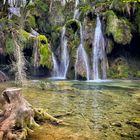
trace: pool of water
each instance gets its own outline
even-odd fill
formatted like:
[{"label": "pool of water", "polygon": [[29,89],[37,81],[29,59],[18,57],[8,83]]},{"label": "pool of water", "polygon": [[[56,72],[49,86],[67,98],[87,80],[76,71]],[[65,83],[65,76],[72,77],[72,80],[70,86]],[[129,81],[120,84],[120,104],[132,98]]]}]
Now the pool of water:
[{"label": "pool of water", "polygon": [[[76,81],[68,81],[64,80],[58,81],[52,80],[53,86],[47,90],[41,90],[37,88],[23,88],[22,92],[25,98],[35,107],[41,107],[47,109],[50,114],[62,120],[68,124],[67,126],[55,126],[49,123],[46,123],[29,136],[27,140],[140,140],[140,126],[135,126],[127,122],[133,119],[140,119],[140,81],[119,81],[121,80],[113,81],[110,80],[106,81],[99,81],[101,82],[93,81],[86,82]],[[0,91],[10,85],[4,84],[0,84]]]}]

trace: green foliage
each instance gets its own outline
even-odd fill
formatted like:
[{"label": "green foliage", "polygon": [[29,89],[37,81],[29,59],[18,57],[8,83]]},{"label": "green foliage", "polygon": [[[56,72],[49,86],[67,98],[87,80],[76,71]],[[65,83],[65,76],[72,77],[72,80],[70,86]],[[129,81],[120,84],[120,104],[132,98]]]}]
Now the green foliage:
[{"label": "green foliage", "polygon": [[132,10],[135,9],[135,5],[132,3],[136,0],[131,1],[127,0],[113,0],[112,4],[111,4],[110,8],[120,13],[122,13],[126,14],[131,15],[131,8]]},{"label": "green foliage", "polygon": [[37,21],[37,23],[38,27],[41,32],[50,33],[51,33],[51,28],[52,28],[47,22],[45,18],[39,18]]},{"label": "green foliage", "polygon": [[40,65],[45,66],[47,66],[50,70],[52,67],[52,53],[49,48],[48,43],[48,42],[47,38],[43,35],[39,35],[38,38],[39,45],[38,43],[39,47],[40,61]]},{"label": "green foliage", "polygon": [[80,24],[78,20],[72,19],[70,21],[69,19],[66,23],[66,27],[69,28],[73,27],[72,26],[72,24],[73,24],[77,25],[78,29],[77,27],[78,30],[80,28]]},{"label": "green foliage", "polygon": [[36,28],[37,25],[36,24],[35,17],[33,16],[29,16],[27,19],[30,27],[35,28]]},{"label": "green foliage", "polygon": [[115,13],[111,10],[107,11],[105,15],[106,15],[106,33],[108,36],[112,35],[115,42],[121,44],[125,45],[130,43],[132,38],[131,29],[130,23],[129,23],[127,19],[124,18],[123,20],[122,18],[120,19],[119,20]]},{"label": "green foliage", "polygon": [[94,10],[94,8],[90,5],[89,4],[87,5],[81,6],[80,9],[81,14],[86,14],[90,12],[93,12]]},{"label": "green foliage", "polygon": [[11,35],[7,35],[6,37],[5,46],[5,53],[11,55],[9,54],[13,54],[14,48],[15,46],[14,41]]},{"label": "green foliage", "polygon": [[29,41],[31,34],[22,29],[19,29],[19,35],[20,39],[22,42],[27,43]]},{"label": "green foliage", "polygon": [[40,15],[41,12],[42,14],[48,12],[49,8],[49,5],[47,0],[35,0],[34,3],[36,8]]},{"label": "green foliage", "polygon": [[126,60],[122,58],[117,58],[109,69],[108,72],[108,77],[114,79],[128,79],[129,75],[130,68],[129,67]]}]

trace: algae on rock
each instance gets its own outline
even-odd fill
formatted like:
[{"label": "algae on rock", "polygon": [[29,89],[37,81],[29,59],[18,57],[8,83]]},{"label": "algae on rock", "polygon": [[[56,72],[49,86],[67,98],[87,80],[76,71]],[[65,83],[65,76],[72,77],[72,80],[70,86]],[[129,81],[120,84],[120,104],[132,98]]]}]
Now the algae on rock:
[{"label": "algae on rock", "polygon": [[110,10],[108,11],[107,11],[105,15],[106,17],[106,33],[109,37],[110,36],[112,35],[114,40],[116,43],[125,45],[130,43],[132,38],[131,29],[131,25],[127,19],[123,18],[121,18],[119,19],[115,13],[111,10]]},{"label": "algae on rock", "polygon": [[38,43],[39,50],[40,60],[40,65],[45,66],[46,66],[50,69],[51,69],[53,64],[52,63],[52,53],[49,47],[48,41],[46,37],[43,35],[39,35],[38,37],[38,41],[39,45]]}]

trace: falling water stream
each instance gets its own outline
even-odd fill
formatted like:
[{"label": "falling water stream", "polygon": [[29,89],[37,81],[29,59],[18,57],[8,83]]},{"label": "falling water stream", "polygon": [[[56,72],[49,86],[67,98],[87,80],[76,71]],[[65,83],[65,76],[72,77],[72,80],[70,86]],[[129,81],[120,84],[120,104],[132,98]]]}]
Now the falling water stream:
[{"label": "falling water stream", "polygon": [[[79,69],[84,69],[86,72],[86,79],[89,80],[90,78],[90,70],[89,66],[88,57],[86,52],[84,48],[84,44],[83,31],[82,25],[79,21],[80,27],[80,40],[81,38],[80,44],[77,50],[76,58],[75,69],[75,79],[77,79],[77,74],[82,72],[80,72],[81,70]],[[74,15],[73,19],[78,19],[80,14],[79,11],[80,10],[76,7],[79,5],[79,0],[76,0],[75,3],[75,8]],[[83,66],[83,67],[81,66],[82,64]]]},{"label": "falling water stream", "polygon": [[53,59],[53,66],[54,64],[53,73],[53,77],[61,79],[66,79],[67,71],[68,71],[69,61],[69,55],[67,45],[67,39],[65,35],[66,31],[65,25],[62,30],[61,37],[61,53],[60,60],[60,64],[58,64],[58,63],[55,56],[53,55],[55,54],[52,55]]},{"label": "falling water stream", "polygon": [[[93,48],[93,67],[93,72],[91,75],[90,70],[88,56],[85,50],[84,45],[83,30],[82,25],[79,21],[80,29],[80,44],[77,50],[76,56],[75,69],[75,79],[79,78],[76,76],[79,75],[85,75],[86,79],[89,80],[93,80],[106,79],[106,69],[107,59],[105,51],[105,42],[104,37],[102,31],[102,27],[101,22],[99,16],[97,16],[96,27],[95,29],[93,43],[92,42]],[[60,61],[59,65],[54,53],[53,56],[52,54],[54,67],[53,70],[53,77],[61,79],[66,79],[69,63],[69,56],[67,44],[67,39],[65,35],[66,33],[66,28],[65,25],[62,29],[61,36],[61,48]],[[74,15],[73,19],[77,19],[78,20],[80,13],[79,14],[79,9],[77,8],[79,4],[79,0],[76,0],[75,2],[75,6]]]},{"label": "falling water stream", "polygon": [[103,37],[101,22],[99,16],[97,16],[96,26],[95,31],[93,43],[93,74],[94,80],[99,80],[100,78],[102,79],[106,79],[106,57],[105,48],[105,44],[104,35]]},{"label": "falling water stream", "polygon": [[86,70],[86,77],[88,81],[90,78],[90,70],[89,66],[88,57],[85,50],[83,44],[84,46],[83,32],[82,26],[80,22],[80,35],[81,41],[79,46],[77,50],[76,60],[75,67],[75,79],[77,79],[77,74],[79,70],[78,71],[79,67],[78,69],[79,65],[82,65],[82,62],[84,64],[84,68],[81,68]]},{"label": "falling water stream", "polygon": [[79,9],[77,7],[79,4],[79,0],[76,0],[75,3],[75,7],[73,19],[78,19],[80,15]]},{"label": "falling water stream", "polygon": [[[7,2],[9,6],[8,11],[9,9],[9,11],[8,15],[9,19],[13,16],[11,15],[15,15],[19,17],[21,16],[21,12],[20,14],[21,10],[20,8],[25,6],[27,2],[26,0],[19,0],[21,1],[17,0],[7,0]],[[6,0],[3,0],[3,4],[5,5],[6,4]]]}]

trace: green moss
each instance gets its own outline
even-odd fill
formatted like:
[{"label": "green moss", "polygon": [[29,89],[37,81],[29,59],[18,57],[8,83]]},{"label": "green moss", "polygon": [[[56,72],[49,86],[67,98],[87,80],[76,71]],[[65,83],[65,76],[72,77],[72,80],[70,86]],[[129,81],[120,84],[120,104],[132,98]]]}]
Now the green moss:
[{"label": "green moss", "polygon": [[80,28],[80,24],[78,20],[72,19],[70,21],[69,19],[66,23],[66,28],[71,28],[72,27],[72,23],[73,24],[77,25],[77,29]]},{"label": "green moss", "polygon": [[46,13],[49,9],[49,3],[45,0],[35,0],[34,5],[35,3],[36,8],[38,11],[38,12],[42,13]]},{"label": "green moss", "polygon": [[106,15],[106,33],[108,36],[112,35],[115,42],[121,44],[125,45],[130,43],[132,38],[131,29],[131,28],[130,24],[127,19],[118,19],[118,18],[115,13],[111,10],[107,11],[105,15]]},{"label": "green moss", "polygon": [[129,77],[130,70],[129,66],[127,62],[124,58],[117,58],[114,62],[110,67],[108,71],[108,77],[114,79],[128,79]]},{"label": "green moss", "polygon": [[50,50],[48,45],[48,41],[46,37],[44,35],[40,35],[39,34],[38,39],[39,45],[38,43],[39,47],[40,61],[40,65],[45,66],[47,66],[50,70],[52,67],[52,54]]},{"label": "green moss", "polygon": [[127,15],[131,15],[131,9],[136,7],[133,6],[136,6],[131,4],[135,1],[132,2],[123,0],[113,0],[111,4],[110,8],[120,13],[127,14]]},{"label": "green moss", "polygon": [[20,29],[18,30],[21,40],[26,43],[26,41],[27,43],[30,38],[30,36],[31,34],[22,29]]},{"label": "green moss", "polygon": [[35,28],[36,28],[36,24],[35,17],[33,16],[29,16],[28,19],[27,19],[30,26],[30,27]]},{"label": "green moss", "polygon": [[93,12],[94,10],[94,8],[90,5],[89,4],[87,5],[81,6],[80,9],[81,14],[86,14],[90,12]]},{"label": "green moss", "polygon": [[9,54],[13,54],[15,43],[14,45],[14,41],[11,35],[7,35],[6,38],[5,44],[6,42],[5,47],[5,53],[11,55]]}]

